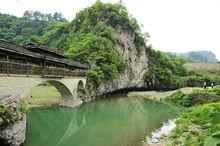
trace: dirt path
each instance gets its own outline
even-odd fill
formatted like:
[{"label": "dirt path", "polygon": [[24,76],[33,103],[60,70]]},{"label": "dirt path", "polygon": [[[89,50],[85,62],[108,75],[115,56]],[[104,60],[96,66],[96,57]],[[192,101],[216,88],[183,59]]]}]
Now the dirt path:
[{"label": "dirt path", "polygon": [[[173,93],[177,91],[177,90],[173,90],[174,91],[148,91],[134,92],[130,92],[129,91],[128,96],[140,96],[151,99],[157,100],[161,100],[167,97],[168,96],[172,95]],[[188,94],[193,92],[195,90],[199,90],[203,88],[195,87],[183,87],[185,88],[177,89],[180,90],[185,94]]]}]

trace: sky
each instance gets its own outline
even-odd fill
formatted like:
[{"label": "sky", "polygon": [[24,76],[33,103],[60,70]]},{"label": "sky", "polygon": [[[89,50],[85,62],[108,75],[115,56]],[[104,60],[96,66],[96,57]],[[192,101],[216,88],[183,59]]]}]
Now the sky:
[{"label": "sky", "polygon": [[[143,25],[142,30],[150,34],[150,42],[154,48],[162,51],[177,52],[183,52],[201,50],[208,50],[214,52],[218,60],[220,60],[220,0],[123,0],[123,5],[127,7],[129,14],[130,14],[137,19],[139,24]],[[35,10],[46,13],[62,12],[63,16],[70,21],[74,19],[76,13],[80,11],[81,9],[92,5],[96,0],[0,0],[0,12],[10,14],[21,17],[25,10]],[[103,2],[109,2],[116,3],[120,0],[100,0]]]}]

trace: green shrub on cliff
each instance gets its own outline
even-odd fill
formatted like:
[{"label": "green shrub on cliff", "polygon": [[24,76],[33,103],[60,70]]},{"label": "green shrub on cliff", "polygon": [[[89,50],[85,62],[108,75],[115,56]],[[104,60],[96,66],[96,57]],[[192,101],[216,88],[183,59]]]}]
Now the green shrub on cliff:
[{"label": "green shrub on cliff", "polygon": [[0,108],[0,117],[3,121],[4,122],[0,124],[12,123],[16,122],[16,121],[21,119],[22,118],[24,113],[26,113],[28,109],[28,104],[24,101],[22,100],[18,102],[19,103],[13,101],[13,104],[5,106],[1,105]]},{"label": "green shrub on cliff", "polygon": [[106,81],[110,81],[114,79],[127,68],[127,64],[118,53],[114,50],[114,44],[118,41],[114,38],[113,33],[119,28],[130,33],[134,35],[134,40],[135,48],[140,52],[145,44],[146,38],[142,34],[139,26],[134,18],[129,15],[126,8],[120,4],[104,3],[98,1],[92,6],[84,9],[77,13],[75,19],[70,23],[63,26],[50,35],[48,35],[45,41],[48,44],[54,46],[61,47],[61,50],[64,50],[65,54],[72,59],[80,62],[90,64],[90,69],[88,72],[88,82],[90,87],[98,87],[102,83]]}]

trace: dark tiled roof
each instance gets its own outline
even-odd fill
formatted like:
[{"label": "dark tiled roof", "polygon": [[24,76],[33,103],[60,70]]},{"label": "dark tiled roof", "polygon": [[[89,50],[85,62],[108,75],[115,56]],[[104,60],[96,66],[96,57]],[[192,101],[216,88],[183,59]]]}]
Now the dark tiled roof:
[{"label": "dark tiled roof", "polygon": [[46,52],[60,57],[67,58],[63,55],[65,54],[60,53],[57,49],[53,48],[50,48],[42,45],[42,44],[35,42],[31,42],[29,43],[25,46],[25,47],[30,50],[33,51],[35,50],[33,49],[38,49],[39,51],[39,48],[42,52]]},{"label": "dark tiled roof", "polygon": [[[41,46],[34,44],[28,44],[27,47],[22,46],[8,42],[4,40],[0,40],[0,50],[2,50],[13,53],[23,55],[29,57],[40,59],[46,59],[46,60],[58,63],[60,63],[68,65],[72,67],[76,67],[84,69],[88,69],[88,65],[85,65],[75,61],[73,61],[66,57],[62,54],[58,52],[53,50],[50,48],[40,45]],[[50,55],[49,55],[46,53],[40,53],[34,52],[30,50],[30,46],[32,48],[40,48],[40,49],[50,53]],[[55,57],[58,55],[60,57]],[[29,48],[29,49],[27,48],[28,46]]]}]

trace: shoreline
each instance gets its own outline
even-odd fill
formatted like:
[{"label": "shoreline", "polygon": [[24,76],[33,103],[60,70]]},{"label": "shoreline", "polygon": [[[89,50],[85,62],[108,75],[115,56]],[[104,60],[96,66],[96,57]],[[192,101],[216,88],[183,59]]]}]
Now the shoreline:
[{"label": "shoreline", "polygon": [[32,104],[34,105],[29,104],[29,109],[40,108],[49,108],[56,107],[60,107],[60,104]]},{"label": "shoreline", "polygon": [[159,128],[152,132],[151,133],[150,135],[146,137],[144,141],[143,146],[161,146],[169,144],[169,140],[165,138],[172,132],[172,129],[173,131],[176,127],[176,123],[175,123],[177,119],[172,119],[168,120],[169,121],[163,123],[162,127]]}]

